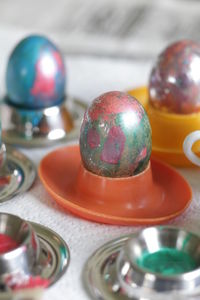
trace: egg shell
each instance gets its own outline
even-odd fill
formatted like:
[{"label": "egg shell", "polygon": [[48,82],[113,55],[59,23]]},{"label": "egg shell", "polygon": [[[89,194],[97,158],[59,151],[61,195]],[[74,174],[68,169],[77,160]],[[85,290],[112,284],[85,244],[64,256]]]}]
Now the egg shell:
[{"label": "egg shell", "polygon": [[30,35],[19,42],[13,50],[9,58],[7,66],[6,75],[7,101],[12,105],[24,108],[32,109],[36,109],[48,107],[56,105],[60,103],[64,100],[65,92],[65,83],[66,79],[64,62],[61,54],[57,47],[48,39],[46,37],[37,35]]},{"label": "egg shell", "polygon": [[81,128],[80,139],[80,150],[83,164],[86,169],[100,176],[113,177],[124,177],[136,175],[144,170],[148,164],[151,153],[151,129],[147,115],[143,107],[136,99],[125,93],[114,91],[103,94],[94,100],[85,113]]},{"label": "egg shell", "polygon": [[181,40],[170,45],[161,53],[152,69],[149,82],[149,94],[150,104],[154,107],[162,111],[179,114],[188,114],[198,112],[200,111],[200,43],[189,40]]}]

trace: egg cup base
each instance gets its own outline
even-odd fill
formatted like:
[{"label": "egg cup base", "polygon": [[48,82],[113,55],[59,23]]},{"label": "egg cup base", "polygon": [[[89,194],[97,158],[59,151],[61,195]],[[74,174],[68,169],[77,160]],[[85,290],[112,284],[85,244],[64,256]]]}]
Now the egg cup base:
[{"label": "egg cup base", "polygon": [[0,170],[0,203],[6,202],[15,196],[25,192],[31,187],[35,179],[36,175],[36,169],[32,161],[28,157],[16,150],[8,146],[6,149],[6,155],[4,163]]},{"label": "egg cup base", "polygon": [[68,247],[65,241],[56,233],[50,229],[42,225],[36,223],[30,222],[32,226],[35,231],[37,236],[40,243],[40,253],[38,263],[35,267],[33,271],[33,276],[41,276],[41,278],[49,280],[49,286],[50,286],[57,282],[61,276],[65,273],[68,267],[70,260],[70,252]]},{"label": "egg cup base", "polygon": [[70,256],[68,247],[64,240],[57,234],[48,228],[36,223],[26,221],[14,215],[6,213],[0,213],[0,229],[2,245],[1,246],[0,261],[1,265],[0,276],[0,281],[8,290],[12,289],[12,285],[25,285],[30,278],[38,278],[46,280],[45,287],[47,287],[55,283],[64,273],[68,267]]},{"label": "egg cup base", "polygon": [[6,144],[17,145],[29,148],[50,146],[55,144],[59,141],[66,142],[74,139],[78,137],[80,129],[80,126],[83,114],[86,108],[86,105],[80,101],[67,96],[66,100],[59,105],[41,109],[33,110],[16,107],[6,103],[6,97],[2,107],[2,124],[3,128],[2,133],[2,139]]},{"label": "egg cup base", "polygon": [[163,163],[153,159],[145,171],[135,176],[122,178],[113,178],[98,176],[86,170],[82,164],[78,145],[63,147],[55,150],[46,155],[42,160],[39,167],[39,176],[45,188],[57,203],[65,209],[83,218],[97,222],[120,225],[143,225],[163,223],[178,216],[187,208],[191,200],[192,196],[191,188],[182,176],[178,174],[175,170]]},{"label": "egg cup base", "polygon": [[195,168],[195,165],[190,162],[187,158],[183,152],[169,152],[154,148],[152,148],[152,157],[156,159],[158,159],[174,166],[175,167],[180,167],[182,168],[187,167],[191,167]]}]

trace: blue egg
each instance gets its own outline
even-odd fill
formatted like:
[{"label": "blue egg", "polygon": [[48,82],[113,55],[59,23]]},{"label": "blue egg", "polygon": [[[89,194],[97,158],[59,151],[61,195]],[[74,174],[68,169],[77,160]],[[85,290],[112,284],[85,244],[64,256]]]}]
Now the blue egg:
[{"label": "blue egg", "polygon": [[64,101],[65,93],[65,81],[66,81],[64,61],[60,52],[55,45],[44,36],[34,35],[30,35],[19,42],[10,55],[7,67],[6,74],[7,99],[10,104],[27,109],[38,109],[56,105]]}]

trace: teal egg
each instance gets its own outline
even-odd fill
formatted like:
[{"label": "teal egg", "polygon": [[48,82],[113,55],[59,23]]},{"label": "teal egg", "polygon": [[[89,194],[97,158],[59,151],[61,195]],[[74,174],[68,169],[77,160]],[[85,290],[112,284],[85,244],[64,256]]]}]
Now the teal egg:
[{"label": "teal egg", "polygon": [[7,66],[6,75],[7,101],[12,105],[26,109],[38,109],[56,105],[62,102],[65,96],[65,83],[66,79],[64,62],[61,54],[57,47],[46,37],[37,35],[30,35],[19,42],[13,50],[9,58]]}]

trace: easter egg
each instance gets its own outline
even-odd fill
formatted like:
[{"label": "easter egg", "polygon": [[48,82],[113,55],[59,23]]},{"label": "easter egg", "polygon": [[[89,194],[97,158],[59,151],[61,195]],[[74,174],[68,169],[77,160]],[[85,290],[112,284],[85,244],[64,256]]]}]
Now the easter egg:
[{"label": "easter egg", "polygon": [[101,95],[93,101],[85,113],[80,132],[80,149],[82,161],[85,168],[95,174],[107,177],[126,177],[135,175],[141,172],[147,167],[151,152],[151,129],[147,115],[143,107],[136,99],[125,93],[116,91],[112,91]]},{"label": "easter egg", "polygon": [[6,75],[7,101],[11,104],[21,108],[36,109],[48,107],[56,105],[60,103],[64,100],[65,92],[65,68],[63,59],[61,53],[57,48],[50,40],[43,36],[35,35],[30,35],[19,42],[10,55],[7,66]]},{"label": "easter egg", "polygon": [[189,40],[182,40],[168,46],[159,56],[151,72],[149,83],[149,94],[150,104],[155,108],[166,112],[178,114],[188,114],[200,111],[200,43]]}]

